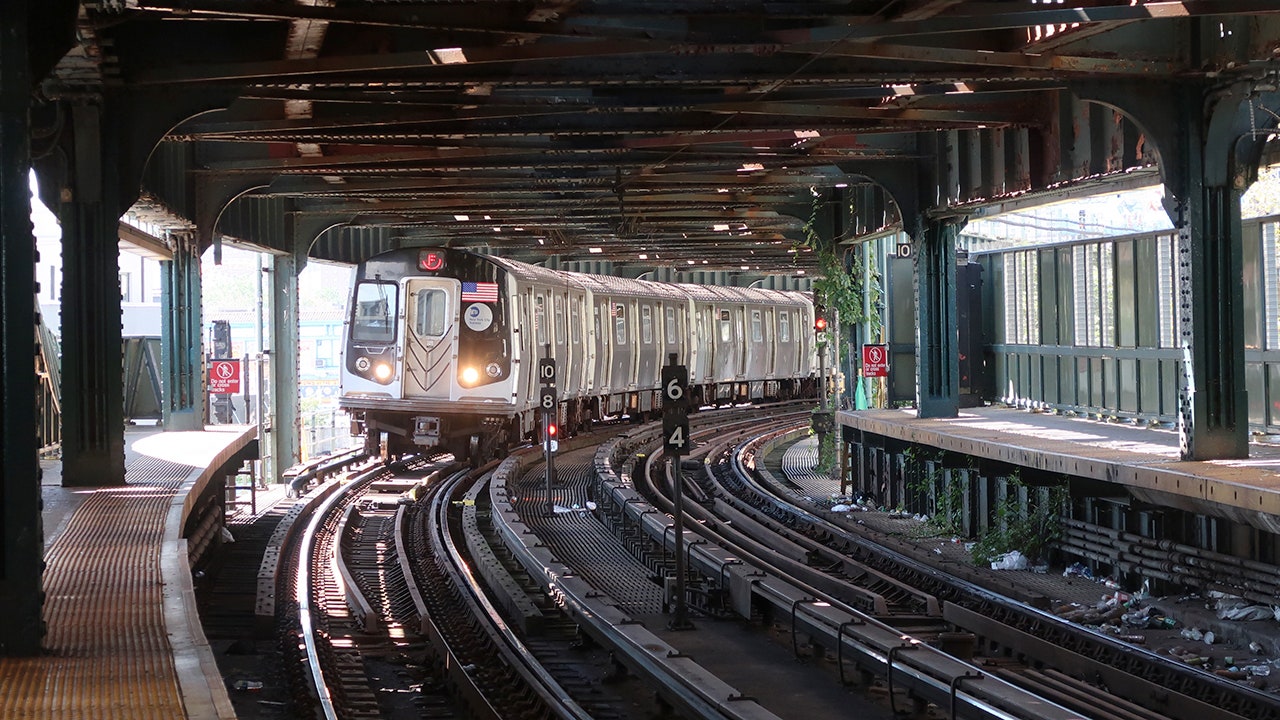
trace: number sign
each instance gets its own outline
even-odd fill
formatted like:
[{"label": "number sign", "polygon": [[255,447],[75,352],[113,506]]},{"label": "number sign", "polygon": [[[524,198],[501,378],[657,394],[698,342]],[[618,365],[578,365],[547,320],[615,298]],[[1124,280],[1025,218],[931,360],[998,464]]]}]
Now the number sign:
[{"label": "number sign", "polygon": [[690,432],[688,418],[689,399],[688,394],[688,371],[686,366],[673,364],[662,367],[661,381],[663,400],[663,431],[665,452],[679,456],[687,453],[691,446]]},{"label": "number sign", "polygon": [[539,406],[543,411],[550,412],[555,411],[558,402],[556,390],[556,361],[552,358],[541,358],[538,364],[538,378],[541,384],[539,399]]},{"label": "number sign", "polygon": [[670,365],[662,367],[661,378],[664,410],[674,406],[687,409],[688,403],[688,374],[687,367],[683,365]]},{"label": "number sign", "polygon": [[691,446],[690,429],[687,412],[684,408],[669,407],[663,410],[663,426],[664,452],[677,456],[687,454]]},{"label": "number sign", "polygon": [[544,358],[539,361],[538,372],[539,380],[541,384],[555,386],[557,377],[556,361],[552,358]]}]

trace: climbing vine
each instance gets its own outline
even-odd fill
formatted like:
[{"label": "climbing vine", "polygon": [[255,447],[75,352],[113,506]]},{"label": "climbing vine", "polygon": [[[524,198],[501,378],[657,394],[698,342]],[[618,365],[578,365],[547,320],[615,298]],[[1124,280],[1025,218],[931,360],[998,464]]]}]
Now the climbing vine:
[{"label": "climbing vine", "polygon": [[[826,209],[826,201],[816,192],[813,198],[810,217],[803,227],[803,239],[798,243],[797,250],[806,249],[814,254],[819,275],[812,282],[815,302],[837,310],[841,324],[857,324],[869,321],[873,326],[872,336],[878,335],[880,324],[879,313],[874,313],[868,318],[865,307],[879,307],[882,293],[879,274],[873,267],[868,286],[864,287],[864,273],[862,253],[854,252],[848,255],[849,263],[847,267],[843,254],[837,254],[834,242],[825,242],[818,233],[819,213]],[[853,202],[850,198],[848,210],[852,216],[854,209]]]},{"label": "climbing vine", "polygon": [[[859,248],[837,254],[835,242],[825,242],[818,232],[820,212],[829,211],[828,201],[815,191],[808,220],[804,225],[804,239],[796,243],[796,257],[801,249],[811,251],[818,266],[818,277],[813,280],[814,303],[837,310],[841,324],[869,323],[868,338],[878,338],[881,330],[881,315],[876,310],[868,316],[867,307],[879,307],[883,293],[878,271],[875,264],[869,274],[864,272],[863,253]],[[854,214],[854,201],[849,199],[849,215]],[[864,288],[864,279],[869,277],[870,281]]]}]

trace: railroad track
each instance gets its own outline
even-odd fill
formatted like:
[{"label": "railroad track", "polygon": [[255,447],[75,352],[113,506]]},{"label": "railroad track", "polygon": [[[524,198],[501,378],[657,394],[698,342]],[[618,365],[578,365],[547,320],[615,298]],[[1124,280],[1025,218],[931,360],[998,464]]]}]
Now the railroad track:
[{"label": "railroad track", "polygon": [[[1273,695],[1208,673],[1060,619],[1042,609],[1006,597],[969,579],[954,577],[887,547],[883,536],[871,536],[865,527],[838,514],[831,514],[776,483],[762,483],[752,469],[757,447],[768,438],[763,435],[724,451],[712,474],[723,480],[725,489],[792,533],[798,532],[850,561],[899,577],[937,597],[948,622],[978,634],[982,646],[1012,649],[1010,653],[1062,672],[1043,673],[1019,663],[991,663],[991,671],[1020,683],[1085,715],[1098,714],[1099,683],[1110,688],[1113,699],[1105,713],[1126,717],[1183,718],[1190,720],[1280,717],[1280,705]],[[1098,679],[1092,684],[1081,681],[1080,676]],[[1129,702],[1130,698],[1141,698],[1144,704]]]},{"label": "railroad track", "polygon": [[[608,579],[584,578],[538,549],[537,533],[578,532],[569,519],[588,516],[601,531],[613,527],[647,570],[667,577],[673,572],[668,495],[676,478],[663,472],[656,429],[646,426],[602,444],[591,466],[560,465],[559,497],[580,506],[570,513],[548,515],[543,497],[506,497],[508,480],[528,460],[514,456],[499,468],[491,485],[485,473],[455,473],[428,480],[422,468],[373,471],[334,493],[309,523],[327,550],[311,550],[311,568],[291,582],[310,589],[311,600],[280,612],[283,617],[314,618],[312,640],[299,629],[281,633],[286,659],[289,646],[311,648],[311,659],[292,664],[319,668],[308,690],[295,692],[293,707],[304,714],[332,705],[331,717],[381,717],[367,659],[418,653],[437,679],[410,684],[412,690],[449,688],[462,707],[432,710],[433,716],[625,718],[634,701],[601,692],[603,682],[572,657],[586,635],[600,644],[602,654],[592,661],[601,672],[623,667],[660,690],[666,703],[686,717],[773,718],[632,622],[619,603],[599,603]],[[1186,694],[1198,679],[1179,676],[1170,688],[1153,679],[1167,668],[1136,662],[1126,646],[1124,662],[1112,662],[1104,677],[1117,694],[1101,702],[1102,690],[1079,680],[1081,666],[1094,669],[1111,651],[1103,635],[1103,659],[1082,650],[1096,635],[961,579],[953,579],[878,544],[756,475],[749,460],[767,438],[758,415],[735,418],[730,414],[697,413],[705,471],[681,478],[705,536],[685,538],[692,587],[689,595],[704,611],[722,613],[762,607],[835,653],[841,680],[888,685],[890,702],[933,705],[954,717],[1238,720],[1243,717],[1275,720],[1274,706],[1222,695],[1224,688],[1212,684],[1209,702]],[[937,649],[957,626],[1037,661],[1034,668],[1004,660],[979,665]],[[1145,707],[1124,698],[1164,697],[1164,706]],[[583,553],[602,553],[602,543],[578,540]],[[772,421],[794,425],[796,413],[774,412]],[[402,501],[407,485],[417,485],[417,502]]]}]

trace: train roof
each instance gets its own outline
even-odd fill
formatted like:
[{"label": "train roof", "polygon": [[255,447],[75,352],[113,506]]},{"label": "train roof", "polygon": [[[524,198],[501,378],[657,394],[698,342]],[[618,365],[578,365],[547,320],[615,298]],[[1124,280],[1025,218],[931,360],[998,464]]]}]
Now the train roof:
[{"label": "train roof", "polygon": [[679,283],[668,283],[552,269],[496,256],[485,256],[522,281],[584,289],[599,295],[646,296],[671,296],[673,293],[699,302],[726,303],[739,302],[764,302],[781,305],[807,305],[804,293],[766,289]]}]

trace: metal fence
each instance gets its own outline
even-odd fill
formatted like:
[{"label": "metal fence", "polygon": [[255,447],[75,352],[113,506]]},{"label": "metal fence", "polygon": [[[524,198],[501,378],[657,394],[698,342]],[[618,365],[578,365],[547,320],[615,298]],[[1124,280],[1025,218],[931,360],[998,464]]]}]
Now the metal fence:
[{"label": "metal fence", "polygon": [[[1176,422],[1183,350],[1178,343],[1176,236],[1168,231],[1122,237],[972,254],[971,258],[983,266],[982,306],[986,309],[982,331],[986,347],[984,397],[1021,407],[1047,408],[1165,423]],[[1280,245],[1277,241],[1277,218],[1244,221],[1242,237],[1246,374],[1250,425],[1259,432],[1280,432]]]}]

